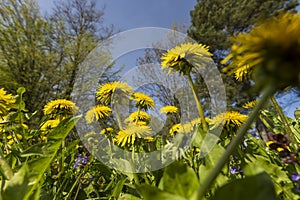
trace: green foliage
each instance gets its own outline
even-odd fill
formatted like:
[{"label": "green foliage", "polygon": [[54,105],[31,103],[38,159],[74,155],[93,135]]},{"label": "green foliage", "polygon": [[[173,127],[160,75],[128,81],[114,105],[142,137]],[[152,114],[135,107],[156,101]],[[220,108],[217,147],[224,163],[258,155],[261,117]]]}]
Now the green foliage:
[{"label": "green foliage", "polygon": [[[58,98],[65,98],[69,99],[72,91],[79,65],[85,60],[87,56],[97,45],[99,41],[106,38],[112,34],[112,29],[103,27],[100,32],[97,27],[102,26],[104,11],[97,9],[95,1],[89,1],[69,0],[64,3],[56,5],[52,16],[45,17],[41,16],[37,3],[33,0],[26,1],[22,0],[9,0],[0,2],[0,80],[1,78],[0,87],[4,87],[10,91],[14,91],[20,87],[24,87],[28,90],[24,95],[24,99],[27,104],[27,109],[33,112],[38,109],[41,109],[44,104],[51,99]],[[110,57],[106,55],[106,59]]]},{"label": "green foliage", "polygon": [[279,199],[276,196],[275,192],[274,187],[270,178],[267,173],[264,172],[253,176],[246,177],[245,179],[239,180],[236,181],[225,185],[217,190],[213,198],[210,199],[215,200],[220,200],[225,199],[238,200],[242,199],[247,200],[264,200],[266,199],[271,200],[275,200]]},{"label": "green foliage", "polygon": [[[28,148],[23,150],[21,149],[23,145],[20,145],[19,140],[16,148],[20,152],[14,152],[19,154],[17,158],[6,150],[7,158],[13,159],[17,159],[23,163],[19,166],[11,167],[19,170],[16,173],[12,174],[13,173],[11,168],[2,156],[0,164],[2,173],[3,174],[2,181],[1,199],[39,199],[41,187],[43,182],[43,177],[45,173],[49,168],[51,163],[57,155],[57,153],[62,143],[80,117],[76,117],[72,118],[66,118],[55,128],[49,133],[48,141],[47,144],[41,143],[31,146],[27,144]],[[25,104],[22,97],[26,90],[23,88],[19,88],[15,106],[17,109],[16,115],[9,118],[10,122],[18,121],[22,125],[25,119],[23,112],[26,112]],[[17,131],[19,132],[20,127],[15,126],[8,130],[12,132]],[[16,150],[12,149],[10,150],[13,152]],[[14,147],[14,144],[10,145]],[[25,156],[26,160],[23,159]]]},{"label": "green foliage", "polygon": [[26,2],[21,0],[14,1],[12,0],[1,1],[0,6],[1,14],[0,19],[1,23],[0,28],[0,55],[1,59],[0,68],[0,76],[1,80],[0,87],[4,87],[12,91],[16,90],[19,87],[24,87],[28,90],[24,97],[27,104],[27,108],[32,111],[41,106],[50,98],[54,96],[53,89],[54,86],[57,82],[58,72],[56,63],[58,59],[55,55],[56,53],[51,46],[51,39],[49,33],[52,33],[52,26],[43,19],[40,14],[36,3],[31,0]]}]

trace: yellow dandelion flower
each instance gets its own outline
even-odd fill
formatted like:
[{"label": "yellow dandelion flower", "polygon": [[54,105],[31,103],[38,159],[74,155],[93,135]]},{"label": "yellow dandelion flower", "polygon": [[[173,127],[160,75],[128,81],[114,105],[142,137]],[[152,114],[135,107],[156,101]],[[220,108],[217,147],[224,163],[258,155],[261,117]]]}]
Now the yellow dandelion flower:
[{"label": "yellow dandelion flower", "polygon": [[165,106],[160,109],[160,113],[167,113],[165,114],[173,113],[177,113],[178,112],[178,108],[174,106]]},{"label": "yellow dandelion flower", "polygon": [[182,124],[176,124],[172,126],[169,131],[169,134],[172,136],[177,133],[178,133],[179,129],[180,131],[181,125]]},{"label": "yellow dandelion flower", "polygon": [[49,102],[45,105],[43,110],[45,115],[56,116],[70,116],[77,112],[78,112],[78,107],[71,101],[64,99],[58,99]]},{"label": "yellow dandelion flower", "polygon": [[150,97],[147,95],[143,93],[138,92],[134,92],[136,93],[133,93],[132,98],[130,98],[136,102],[136,107],[141,109],[148,110],[149,108],[153,108],[155,105],[154,100]]},{"label": "yellow dandelion flower", "polygon": [[91,109],[87,111],[85,118],[88,123],[92,123],[94,120],[98,121],[99,119],[103,119],[109,116],[112,112],[111,108],[110,108],[106,106],[101,105],[97,105],[91,108]]},{"label": "yellow dandelion flower", "polygon": [[251,101],[243,105],[242,107],[248,109],[252,108],[257,104],[258,100],[255,100]]},{"label": "yellow dandelion flower", "polygon": [[17,133],[16,136],[18,140],[22,140],[23,138],[23,136],[22,135]]},{"label": "yellow dandelion flower", "polygon": [[56,119],[52,120],[48,120],[42,125],[40,129],[43,131],[47,131],[52,129],[56,127],[57,127],[60,122],[60,121],[59,119]]},{"label": "yellow dandelion flower", "polygon": [[145,126],[149,124],[148,122],[144,121],[137,121],[136,124],[140,126]]},{"label": "yellow dandelion flower", "polygon": [[126,145],[133,145],[137,138],[143,138],[151,135],[152,133],[152,131],[150,127],[148,126],[141,126],[133,124],[126,128],[118,132],[118,133],[115,138],[116,143],[122,147],[123,147]]},{"label": "yellow dandelion flower", "polygon": [[42,135],[41,137],[40,135],[41,140],[43,141],[47,141],[48,138],[46,136]]},{"label": "yellow dandelion flower", "polygon": [[104,105],[108,105],[111,102],[113,94],[114,95],[121,95],[121,97],[126,96],[128,96],[132,94],[133,88],[128,85],[127,83],[121,82],[108,82],[108,83],[101,85],[96,93],[96,97],[98,101]]},{"label": "yellow dandelion flower", "polygon": [[23,136],[21,134],[17,133],[16,135],[16,139],[13,135],[8,135],[6,138],[8,141],[9,139],[8,144],[12,145],[14,142],[15,141],[24,139],[23,138]]},{"label": "yellow dandelion flower", "polygon": [[5,90],[3,89],[5,88],[0,88],[0,116],[1,116],[5,115],[7,111],[11,108],[11,105],[15,103],[15,99],[13,98],[12,94],[7,94]]},{"label": "yellow dandelion flower", "polygon": [[27,125],[23,123],[22,125],[23,129],[27,130],[29,128],[28,125]]},{"label": "yellow dandelion flower", "polygon": [[184,124],[176,124],[171,127],[169,131],[169,133],[172,137],[173,136],[178,133],[181,134],[188,134],[193,132],[195,128],[195,126],[191,123],[188,123]]},{"label": "yellow dandelion flower", "polygon": [[188,42],[190,43],[184,43],[177,46],[167,51],[167,53],[162,55],[161,59],[162,61],[161,66],[162,64],[162,69],[164,69],[168,68],[169,72],[174,70],[179,72],[180,74],[185,75],[190,74],[190,73],[195,71],[195,66],[201,66],[205,65],[209,62],[211,62],[211,58],[212,54],[209,51],[209,47],[205,45],[201,44],[192,43]]},{"label": "yellow dandelion flower", "polygon": [[14,144],[14,140],[12,139],[11,139],[6,143],[9,145],[13,145]]},{"label": "yellow dandelion flower", "polygon": [[109,134],[113,132],[113,128],[109,127],[107,128],[106,128],[100,131],[100,134]]},{"label": "yellow dandelion flower", "polygon": [[144,122],[146,126],[147,125],[150,123],[151,118],[146,112],[142,111],[136,111],[132,113],[131,113],[128,118],[125,119],[125,122],[128,123],[140,123],[140,125],[144,125]]},{"label": "yellow dandelion flower", "polygon": [[282,89],[288,86],[300,86],[300,41],[299,37],[300,29],[300,14],[287,13],[266,21],[263,23],[256,26],[248,33],[242,33],[231,39],[234,43],[231,48],[231,52],[226,59],[221,62],[225,63],[231,59],[231,63],[223,69],[231,73],[235,73],[237,78],[242,80],[246,75],[251,74],[253,79],[260,89],[265,83],[271,82],[275,84],[278,89]]},{"label": "yellow dandelion flower", "polygon": [[226,125],[234,125],[239,127],[247,120],[248,116],[247,116],[235,111],[226,111],[228,112],[219,114],[216,116],[211,120],[211,124],[213,124],[213,125],[212,129],[221,125],[224,123]]}]

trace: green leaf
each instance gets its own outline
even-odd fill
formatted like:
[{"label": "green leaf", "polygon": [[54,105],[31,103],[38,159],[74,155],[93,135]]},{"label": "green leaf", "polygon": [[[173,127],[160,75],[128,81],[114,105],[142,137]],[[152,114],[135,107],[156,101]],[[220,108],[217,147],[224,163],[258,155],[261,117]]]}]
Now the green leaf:
[{"label": "green leaf", "polygon": [[142,195],[143,199],[148,200],[154,200],[152,199],[159,200],[169,200],[167,199],[176,200],[187,200],[187,199],[178,195],[170,194],[172,193],[165,192],[153,186],[147,185],[141,185],[136,187],[138,188],[138,189]]},{"label": "green leaf", "polygon": [[9,180],[6,182],[4,188],[3,187],[2,199],[21,199],[19,200],[23,199],[27,192],[28,188],[29,179],[28,178],[28,165],[26,164],[24,164],[20,170]]},{"label": "green leaf", "polygon": [[44,157],[51,156],[51,154],[54,152],[48,151],[50,150],[46,147],[48,147],[52,144],[46,143],[47,144],[43,143],[39,143],[39,144],[34,145],[28,148],[22,152],[21,157],[36,156],[40,156]]},{"label": "green leaf", "polygon": [[70,119],[68,118],[61,121],[58,126],[51,131],[47,136],[49,140],[61,140],[65,138],[69,133],[75,125],[77,121],[82,117],[80,116],[78,116]]},{"label": "green leaf", "polygon": [[122,189],[126,180],[126,177],[123,177],[122,179],[118,181],[118,182],[114,188],[112,192],[112,197],[115,197],[117,199],[119,198],[120,194],[122,191]]},{"label": "green leaf", "polygon": [[241,179],[235,181],[227,184],[220,188],[216,190],[215,196],[211,199],[214,200],[222,200],[226,199],[235,200],[254,200],[252,199],[259,200],[277,200],[273,184],[268,174],[264,172],[259,174]]},{"label": "green leaf", "polygon": [[[284,170],[279,165],[275,164],[272,163],[268,157],[257,156],[254,158],[250,158],[251,160],[249,164],[245,166],[244,170],[244,174],[247,175],[254,175],[264,171],[270,175],[275,185],[275,190],[278,195],[283,193],[284,195],[288,196],[290,195],[290,191],[293,187],[293,185],[290,179],[290,178]],[[281,186],[284,185],[284,187]]]},{"label": "green leaf", "polygon": [[197,176],[195,173],[193,169],[185,164],[177,162],[174,162],[166,168],[162,179],[163,183],[163,190],[167,192],[179,195],[188,199],[193,193],[197,188],[199,184]]},{"label": "green leaf", "polygon": [[[202,163],[199,168],[199,171],[200,185],[204,183],[203,182],[214,167],[223,154],[224,154],[225,150],[223,147],[218,144],[216,144],[213,148],[204,158]],[[228,178],[221,174],[220,173],[216,180],[216,185],[220,186],[227,182]]]}]

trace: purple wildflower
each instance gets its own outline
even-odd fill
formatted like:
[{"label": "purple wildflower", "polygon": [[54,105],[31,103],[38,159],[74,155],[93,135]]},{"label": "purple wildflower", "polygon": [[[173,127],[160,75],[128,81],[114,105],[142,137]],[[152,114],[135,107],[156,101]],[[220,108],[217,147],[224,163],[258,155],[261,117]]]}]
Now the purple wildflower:
[{"label": "purple wildflower", "polygon": [[85,165],[87,164],[88,157],[86,156],[84,156],[82,160],[82,164]]},{"label": "purple wildflower", "polygon": [[300,174],[296,173],[298,172],[293,172],[292,177],[291,175],[291,180],[295,182],[298,182],[296,181],[300,180]]},{"label": "purple wildflower", "polygon": [[230,172],[231,174],[242,173],[243,171],[240,167],[232,166]]},{"label": "purple wildflower", "polygon": [[300,184],[298,184],[296,190],[299,194],[300,192]]},{"label": "purple wildflower", "polygon": [[73,167],[75,169],[79,167],[82,167],[86,165],[87,163],[88,157],[86,156],[78,155],[77,159]]}]

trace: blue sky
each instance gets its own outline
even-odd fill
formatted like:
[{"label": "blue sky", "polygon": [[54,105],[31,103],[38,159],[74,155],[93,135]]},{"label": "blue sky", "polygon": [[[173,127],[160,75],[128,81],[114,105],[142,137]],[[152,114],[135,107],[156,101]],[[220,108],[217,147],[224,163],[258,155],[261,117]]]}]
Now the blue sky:
[{"label": "blue sky", "polygon": [[[172,23],[181,23],[190,24],[190,17],[189,13],[194,7],[196,0],[155,0],[151,1],[147,0],[132,0],[128,1],[122,0],[97,0],[97,4],[101,7],[105,5],[105,14],[104,19],[106,25],[113,24],[119,30],[127,30],[127,29],[150,26],[155,27],[159,27],[170,28],[172,25]],[[42,12],[50,12],[53,5],[54,0],[37,0]]]},{"label": "blue sky", "polygon": [[[193,10],[196,0],[155,0],[151,1],[147,0],[100,0],[96,0],[99,7],[105,6],[105,11],[104,20],[106,25],[113,24],[117,30],[123,31],[134,28],[147,27],[154,27],[171,28],[173,23],[180,24],[190,25],[190,11]],[[293,115],[295,108],[300,108],[300,101],[295,102],[291,105],[287,106],[291,100],[299,97],[292,95],[287,95],[279,99],[280,104],[285,107],[285,111],[289,117],[295,118]],[[37,0],[42,12],[51,12],[54,2],[59,0]],[[132,58],[142,54],[136,54],[123,58],[121,57],[118,63],[124,62],[128,65],[132,65],[136,64],[136,59]]]}]

